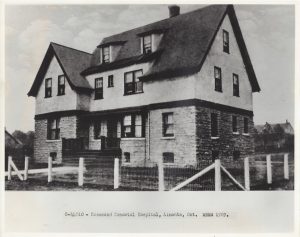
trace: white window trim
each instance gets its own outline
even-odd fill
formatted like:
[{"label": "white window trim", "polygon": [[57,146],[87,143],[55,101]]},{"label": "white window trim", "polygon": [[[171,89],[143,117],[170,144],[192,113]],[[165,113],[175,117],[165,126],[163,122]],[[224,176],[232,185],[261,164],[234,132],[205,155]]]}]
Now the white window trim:
[{"label": "white window trim", "polygon": [[143,137],[127,137],[129,138],[124,137],[126,138],[121,138],[121,141],[125,141],[136,140],[144,140],[147,138]]},{"label": "white window trim", "polygon": [[174,136],[170,137],[161,137],[162,140],[175,140],[177,138]]},{"label": "white window trim", "polygon": [[238,132],[233,132],[232,134],[237,135],[241,134]]},{"label": "white window trim", "polygon": [[245,136],[250,136],[250,134],[248,133],[241,133]]},{"label": "white window trim", "polygon": [[216,140],[220,138],[221,137],[211,137],[211,139]]},{"label": "white window trim", "polygon": [[62,140],[60,139],[54,139],[48,140],[47,138],[46,142],[57,142]]}]

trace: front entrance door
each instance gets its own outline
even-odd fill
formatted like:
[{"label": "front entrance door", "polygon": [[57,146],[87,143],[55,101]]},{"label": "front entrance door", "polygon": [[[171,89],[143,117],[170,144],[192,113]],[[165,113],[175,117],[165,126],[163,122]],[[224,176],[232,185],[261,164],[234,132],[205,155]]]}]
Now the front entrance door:
[{"label": "front entrance door", "polygon": [[107,122],[107,137],[110,138],[117,138],[117,119],[113,118],[109,118]]}]

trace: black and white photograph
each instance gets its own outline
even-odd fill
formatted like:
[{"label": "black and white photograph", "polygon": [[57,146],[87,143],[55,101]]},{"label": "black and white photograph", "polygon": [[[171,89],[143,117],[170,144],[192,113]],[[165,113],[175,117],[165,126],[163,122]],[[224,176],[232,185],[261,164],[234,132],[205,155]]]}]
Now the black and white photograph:
[{"label": "black and white photograph", "polygon": [[[294,232],[294,211],[295,169],[295,28],[296,24],[295,5],[261,4],[154,4],[87,4],[63,4],[4,4],[4,79],[5,83],[3,137],[4,148],[3,170],[5,195],[54,195],[67,201],[64,195],[76,196],[109,195],[123,200],[124,195],[175,195],[182,194],[212,197],[231,194],[227,197],[242,195],[289,195],[291,209],[285,208],[283,232]],[[188,218],[213,217],[234,218],[235,213],[217,213],[208,211],[148,214],[152,218],[167,219],[171,216]],[[102,213],[82,210],[76,214],[65,207],[64,218],[78,216],[103,218],[109,216],[117,218],[123,215],[115,210]],[[4,204],[7,208],[6,217],[11,217],[10,223],[18,221],[10,216],[12,205]],[[271,205],[284,207],[285,203],[279,199]],[[141,212],[133,213],[134,218],[144,217]],[[59,229],[64,232],[75,230]]]}]

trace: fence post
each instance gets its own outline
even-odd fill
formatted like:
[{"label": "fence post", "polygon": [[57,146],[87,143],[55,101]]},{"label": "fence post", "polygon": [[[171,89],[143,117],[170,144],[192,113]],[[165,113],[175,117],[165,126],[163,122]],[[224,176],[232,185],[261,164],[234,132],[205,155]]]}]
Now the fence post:
[{"label": "fence post", "polygon": [[11,169],[12,171],[11,165],[12,157],[10,156],[8,156],[8,180],[11,180]]},{"label": "fence post", "polygon": [[163,163],[161,159],[159,159],[158,164],[158,176],[159,186],[158,184],[159,191],[163,191],[165,190],[164,183],[164,172]]},{"label": "fence post", "polygon": [[266,157],[267,169],[267,183],[270,184],[272,183],[272,173],[271,160],[271,156],[269,153]]},{"label": "fence post", "polygon": [[248,192],[250,189],[250,174],[249,163],[249,159],[247,156],[244,160],[244,176],[245,184],[245,188]]},{"label": "fence post", "polygon": [[285,153],[284,156],[284,179],[289,180],[289,170],[288,157],[288,153]]},{"label": "fence post", "polygon": [[221,166],[220,159],[216,159],[215,162],[215,191],[221,191]]},{"label": "fence post", "polygon": [[28,171],[29,161],[29,157],[27,156],[25,156],[24,171],[24,180],[27,180],[28,176]]},{"label": "fence post", "polygon": [[48,183],[52,182],[52,158],[50,155],[48,158]]},{"label": "fence post", "polygon": [[114,163],[114,189],[118,189],[119,187],[119,158],[115,158]]},{"label": "fence post", "polygon": [[80,157],[79,160],[78,176],[78,186],[83,186],[84,180],[83,174],[84,166],[84,158]]}]

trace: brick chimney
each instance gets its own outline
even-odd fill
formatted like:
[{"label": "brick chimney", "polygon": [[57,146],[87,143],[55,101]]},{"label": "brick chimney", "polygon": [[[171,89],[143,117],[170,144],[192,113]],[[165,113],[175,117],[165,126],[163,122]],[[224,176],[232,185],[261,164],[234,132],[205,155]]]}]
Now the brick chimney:
[{"label": "brick chimney", "polygon": [[169,8],[169,16],[170,18],[173,17],[180,15],[180,7],[177,5],[171,5],[167,8]]}]

